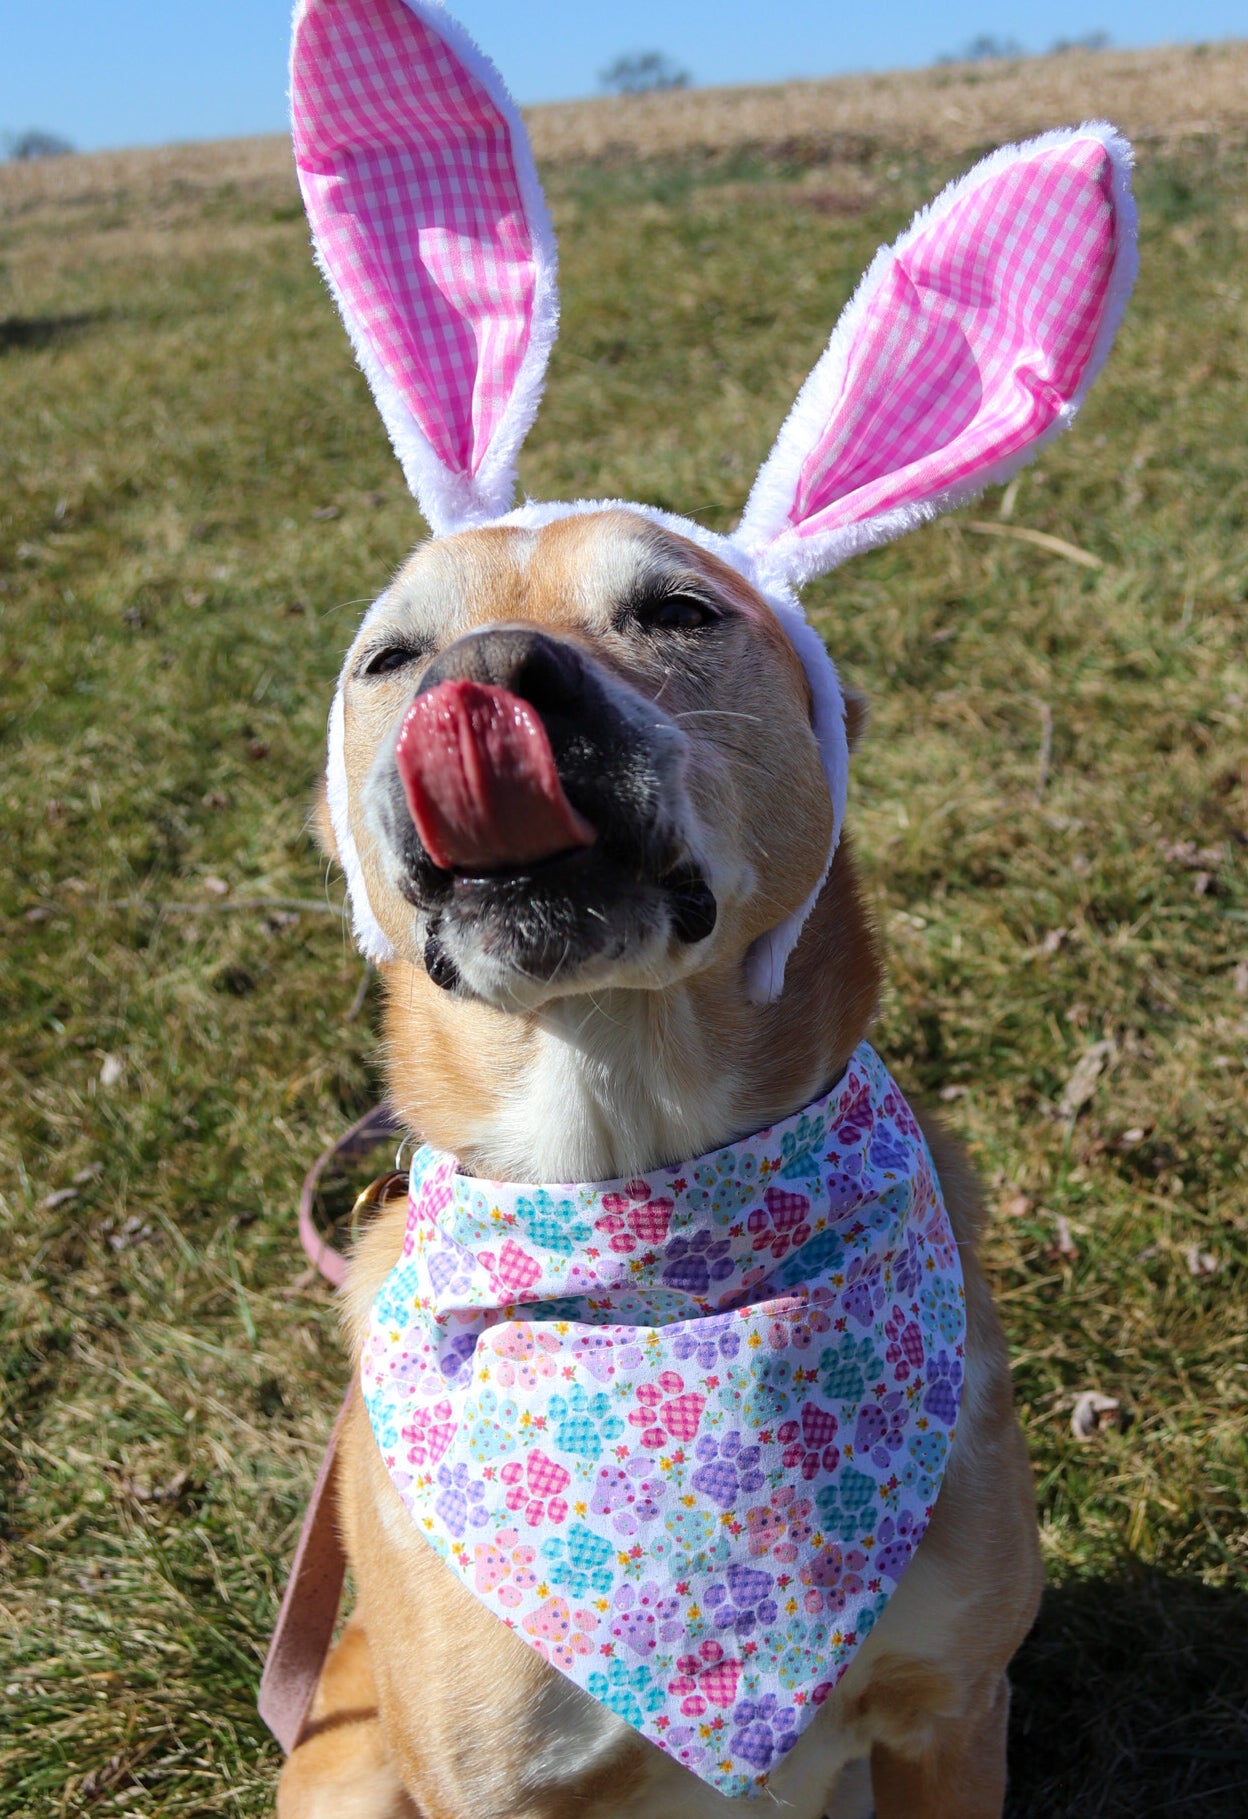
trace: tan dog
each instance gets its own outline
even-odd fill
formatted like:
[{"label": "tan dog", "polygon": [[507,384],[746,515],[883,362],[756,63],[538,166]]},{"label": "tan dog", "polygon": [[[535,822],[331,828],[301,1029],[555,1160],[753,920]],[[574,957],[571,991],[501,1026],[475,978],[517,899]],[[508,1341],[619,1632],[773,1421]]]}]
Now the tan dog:
[{"label": "tan dog", "polygon": [[[434,533],[372,608],[347,657],[331,717],[324,839],[346,873],[356,936],[386,980],[390,1101],[404,1124],[463,1174],[495,1183],[603,1183],[677,1166],[785,1120],[837,1086],[871,1024],[881,983],[878,956],[842,831],[849,748],[861,722],[792,588],[1010,472],[1072,416],[1108,350],[1135,271],[1127,150],[1108,127],[1084,127],[994,155],[936,202],[870,271],[803,391],[730,538],[637,505],[530,506],[509,514],[517,446],[534,412],[555,324],[554,249],[522,125],[495,74],[450,18],[427,0],[300,0],[292,72],[297,165],[321,258],[405,469]],[[358,1600],[280,1783],[282,1817],[423,1815],[423,1819],[710,1819],[760,1808],[694,1774],[501,1623],[420,1533],[356,1397],[343,1442],[340,1496]],[[965,1379],[949,1463],[918,1549],[837,1683],[814,1686],[799,1735],[769,1759],[765,1793],[798,1819],[998,1819],[1004,1794],[1009,1660],[1033,1618],[1041,1585],[1035,1520],[1002,1339],[975,1256],[979,1201],[965,1161],[938,1128],[925,1126],[966,1286]],[[354,1253],[345,1305],[357,1373],[380,1291],[411,1235],[407,1205],[381,1213]]]},{"label": "tan dog", "polygon": [[[621,510],[520,530],[471,532],[419,550],[347,662],[347,767],[353,799],[380,832],[360,849],[371,902],[399,957],[385,967],[391,1092],[402,1121],[481,1176],[559,1181],[632,1175],[662,1157],[693,1155],[808,1103],[838,1075],[871,1023],[880,985],[879,960],[845,842],[791,965],[784,1001],[760,1013],[740,993],[741,955],[752,939],[802,899],[827,854],[828,810],[803,673],[766,603],[704,551]],[[476,1819],[495,1814],[716,1815],[739,1809],[566,1684],[465,1591],[421,1539],[398,1498],[358,1400],[343,1454],[346,1539],[359,1597],[352,1623],[328,1663],[306,1737],[284,1772],[278,1811],[286,1816],[421,1813],[429,1819]],[[969,1302],[968,1375],[955,1451],[928,1533],[884,1616],[823,1711],[770,1779],[775,1797],[802,1819],[870,1810],[851,1765],[868,1760],[879,1819],[987,1819],[1000,1811],[1004,1785],[1008,1661],[1033,1619],[1041,1584],[1032,1494],[999,1327],[973,1256],[979,1213],[972,1177],[947,1137],[927,1126],[961,1251]],[[655,914],[663,873],[613,897],[608,927],[584,864],[558,868],[535,927],[515,932],[504,876],[444,916],[442,941],[472,997],[434,985],[415,939],[401,844],[385,834],[394,724],[419,684],[466,675],[519,689],[567,653],[612,714],[637,727],[646,702],[651,767],[667,780],[656,865],[693,852],[711,880],[719,913],[711,936],[691,945]],[[356,1353],[372,1302],[402,1245],[406,1205],[382,1214],[357,1249],[346,1299]],[[548,979],[545,917],[557,928],[560,964]],[[754,676],[748,712],[733,678]]]}]

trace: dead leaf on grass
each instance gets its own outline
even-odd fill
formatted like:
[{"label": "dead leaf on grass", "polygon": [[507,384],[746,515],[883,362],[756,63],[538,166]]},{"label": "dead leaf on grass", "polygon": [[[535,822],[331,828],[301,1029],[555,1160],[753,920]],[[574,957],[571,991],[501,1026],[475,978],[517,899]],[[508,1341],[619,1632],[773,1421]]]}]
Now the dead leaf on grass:
[{"label": "dead leaf on grass", "polygon": [[1044,1254],[1047,1261],[1073,1263],[1079,1256],[1079,1248],[1075,1240],[1068,1220],[1063,1216],[1059,1215],[1056,1220],[1054,1237],[1047,1247]]},{"label": "dead leaf on grass", "polygon": [[1096,1391],[1084,1391],[1076,1400],[1071,1417],[1071,1431],[1077,1441],[1085,1443],[1093,1439],[1099,1431],[1116,1426],[1116,1419],[1120,1405],[1118,1400]]},{"label": "dead leaf on grass", "polygon": [[122,1080],[124,1073],[124,1062],[119,1056],[110,1053],[104,1055],[99,1076],[99,1085],[106,1090],[114,1089]]},{"label": "dead leaf on grass", "polygon": [[1081,1057],[1067,1081],[1058,1103],[1058,1111],[1068,1119],[1073,1120],[1094,1095],[1100,1076],[1115,1054],[1115,1046],[1111,1040],[1103,1039],[1090,1047]]},{"label": "dead leaf on grass", "polygon": [[1221,1267],[1220,1259],[1213,1253],[1203,1249],[1196,1243],[1191,1243],[1184,1251],[1185,1261],[1189,1272],[1195,1279],[1205,1279],[1218,1273]]},{"label": "dead leaf on grass", "polygon": [[1029,1196],[1022,1192],[1018,1192],[1004,1199],[1001,1208],[1004,1217],[1014,1219],[1025,1217],[1032,1210],[1032,1202]]},{"label": "dead leaf on grass", "polygon": [[70,1186],[50,1192],[41,1203],[41,1209],[47,1211],[55,1210],[78,1197],[78,1188]]}]

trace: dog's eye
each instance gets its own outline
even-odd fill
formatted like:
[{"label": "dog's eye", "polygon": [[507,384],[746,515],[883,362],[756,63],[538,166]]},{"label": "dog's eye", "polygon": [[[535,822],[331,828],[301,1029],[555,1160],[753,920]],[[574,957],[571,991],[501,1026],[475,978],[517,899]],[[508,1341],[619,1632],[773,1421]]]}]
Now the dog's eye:
[{"label": "dog's eye", "polygon": [[637,603],[633,612],[634,619],[646,630],[692,631],[698,630],[718,621],[721,615],[711,604],[696,595],[674,594],[653,597]]},{"label": "dog's eye", "polygon": [[371,678],[391,673],[419,660],[426,653],[411,645],[390,645],[377,650],[365,657],[358,672],[362,676]]}]

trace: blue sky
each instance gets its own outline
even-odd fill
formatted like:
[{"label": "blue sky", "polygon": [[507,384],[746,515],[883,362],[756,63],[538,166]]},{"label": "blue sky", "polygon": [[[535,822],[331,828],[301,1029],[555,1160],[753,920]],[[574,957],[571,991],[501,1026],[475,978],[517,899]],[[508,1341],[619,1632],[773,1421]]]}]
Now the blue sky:
[{"label": "blue sky", "polygon": [[[1052,0],[1044,7],[1003,0],[876,0],[875,4],[797,0],[629,0],[459,0],[454,9],[498,65],[521,103],[595,94],[600,70],[622,52],[659,49],[707,86],[927,64],[987,31],[1038,52],[1058,38],[1104,29],[1120,47],[1248,35],[1248,7],[1235,0]],[[288,0],[215,0],[203,7],[172,0],[0,0],[0,134],[36,127],[63,135],[82,150],[285,130],[285,61],[289,14]]]}]

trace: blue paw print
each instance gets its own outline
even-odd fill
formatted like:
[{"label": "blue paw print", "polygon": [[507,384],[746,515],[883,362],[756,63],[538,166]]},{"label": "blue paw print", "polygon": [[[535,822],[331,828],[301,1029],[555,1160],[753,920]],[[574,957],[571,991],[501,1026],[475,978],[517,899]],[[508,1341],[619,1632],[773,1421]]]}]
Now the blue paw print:
[{"label": "blue paw print", "polygon": [[857,1538],[864,1515],[872,1506],[877,1494],[874,1480],[850,1466],[846,1466],[833,1483],[826,1485],[817,1493],[816,1502],[824,1528],[835,1539],[850,1541]]},{"label": "blue paw print", "polygon": [[924,1411],[946,1425],[952,1425],[956,1419],[959,1394],[963,1376],[963,1366],[959,1359],[943,1350],[928,1358],[926,1364],[927,1389],[923,1402]]},{"label": "blue paw print", "polygon": [[819,1361],[819,1369],[822,1375],[821,1388],[827,1400],[860,1402],[869,1384],[884,1377],[884,1364],[868,1336],[858,1340],[847,1339],[835,1346],[824,1349]]},{"label": "blue paw print", "polygon": [[947,1345],[955,1346],[962,1337],[964,1324],[964,1313],[962,1301],[956,1290],[944,1276],[937,1275],[924,1281],[919,1291],[922,1304],[935,1318],[941,1336]]},{"label": "blue paw print", "polygon": [[709,1229],[703,1228],[690,1239],[676,1238],[669,1243],[667,1254],[669,1259],[661,1278],[665,1285],[696,1295],[705,1295],[712,1281],[722,1281],[732,1276],[734,1268],[729,1252],[731,1247],[728,1240],[714,1240]]},{"label": "blue paw print", "polygon": [[485,1493],[483,1484],[471,1480],[467,1465],[461,1462],[452,1468],[446,1465],[440,1467],[437,1474],[438,1483],[442,1487],[435,1501],[435,1511],[440,1516],[449,1532],[457,1539],[462,1538],[467,1528],[484,1526],[489,1517],[484,1503]]},{"label": "blue paw print", "polygon": [[899,1174],[908,1174],[912,1152],[897,1136],[888,1124],[880,1124],[872,1135],[868,1150],[869,1160],[874,1167]]},{"label": "blue paw print", "polygon": [[785,1134],[781,1143],[781,1176],[786,1179],[817,1178],[821,1172],[821,1158],[818,1152],[822,1150],[825,1134],[821,1120],[802,1113],[793,1129]]},{"label": "blue paw print", "polygon": [[778,1288],[810,1282],[839,1268],[844,1255],[844,1242],[834,1229],[826,1229],[813,1236],[781,1262],[767,1279]]},{"label": "blue paw print", "polygon": [[530,1242],[566,1257],[571,1255],[576,1247],[592,1239],[592,1227],[579,1218],[576,1204],[570,1199],[557,1200],[542,1188],[531,1197],[518,1197],[515,1209],[517,1218]]},{"label": "blue paw print", "polygon": [[493,1390],[486,1387],[475,1401],[471,1398],[465,1403],[464,1428],[469,1452],[474,1459],[485,1461],[511,1453],[517,1444],[512,1430],[518,1421],[518,1411],[515,1403],[508,1400],[500,1403]]},{"label": "blue paw print", "polygon": [[735,1562],[726,1569],[725,1581],[708,1586],[702,1598],[716,1630],[729,1629],[742,1638],[748,1637],[757,1626],[763,1628],[775,1622],[779,1610],[773,1594],[773,1579],[770,1573]]},{"label": "blue paw print", "polygon": [[594,1672],[588,1675],[586,1685],[588,1693],[629,1724],[639,1728],[644,1717],[661,1709],[665,1701],[662,1688],[654,1683],[651,1669],[643,1664],[630,1669],[620,1659],[609,1661],[606,1672]]},{"label": "blue paw print", "polygon": [[560,1395],[551,1396],[548,1409],[553,1444],[565,1451],[595,1462],[600,1458],[606,1444],[618,1438],[624,1432],[624,1424],[621,1418],[611,1413],[611,1399],[602,1391],[590,1398],[581,1384],[574,1384],[566,1398]]},{"label": "blue paw print", "polygon": [[691,1477],[692,1488],[728,1510],[741,1495],[752,1495],[763,1487],[764,1476],[759,1467],[761,1453],[759,1445],[743,1446],[741,1433],[734,1429],[719,1439],[707,1434],[698,1439],[695,1452],[700,1464]]},{"label": "blue paw print", "polygon": [[612,1543],[593,1533],[585,1524],[575,1523],[568,1531],[566,1537],[552,1537],[542,1544],[541,1553],[549,1566],[548,1577],[553,1585],[565,1587],[573,1598],[582,1598],[590,1592],[608,1593],[614,1581]]},{"label": "blue paw print", "polygon": [[764,1772],[796,1742],[796,1714],[790,1709],[781,1709],[775,1694],[769,1693],[756,1700],[740,1702],[733,1715],[736,1728],[730,1740],[733,1752],[760,1772]]}]

